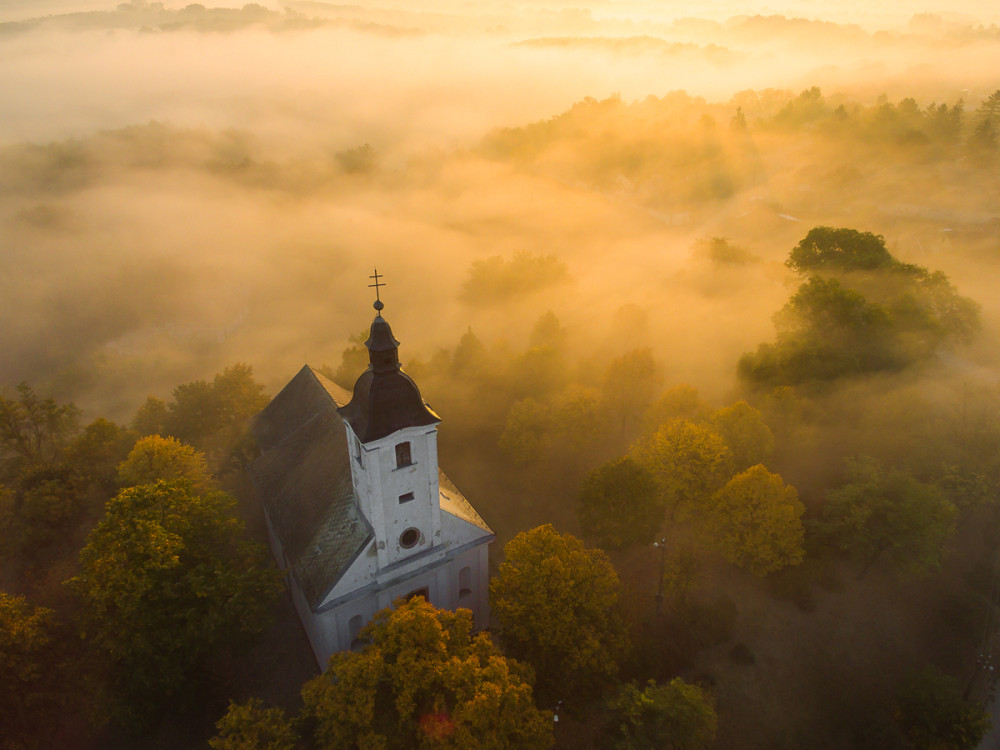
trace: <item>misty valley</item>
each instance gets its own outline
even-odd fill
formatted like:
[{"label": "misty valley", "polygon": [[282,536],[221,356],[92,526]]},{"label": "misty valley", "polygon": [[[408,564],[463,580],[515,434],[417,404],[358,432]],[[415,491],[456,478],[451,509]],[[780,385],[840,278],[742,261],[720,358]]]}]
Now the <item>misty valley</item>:
[{"label": "misty valley", "polygon": [[[983,748],[995,740],[995,651],[1000,600],[1000,294],[1000,17],[990,5],[964,0],[952,8],[866,9],[795,0],[774,8],[619,2],[340,4],[302,1],[211,6],[135,1],[107,7],[81,0],[10,1],[0,15],[0,457],[0,748],[726,748]],[[437,425],[442,497],[457,493],[494,540],[482,566],[489,622],[436,602],[426,588],[352,627],[347,649],[318,668],[287,584],[292,566],[274,564],[274,520],[262,510],[260,414],[307,363],[326,392],[353,399],[377,366],[383,313],[402,366]],[[422,462],[406,443],[392,470]]]}]

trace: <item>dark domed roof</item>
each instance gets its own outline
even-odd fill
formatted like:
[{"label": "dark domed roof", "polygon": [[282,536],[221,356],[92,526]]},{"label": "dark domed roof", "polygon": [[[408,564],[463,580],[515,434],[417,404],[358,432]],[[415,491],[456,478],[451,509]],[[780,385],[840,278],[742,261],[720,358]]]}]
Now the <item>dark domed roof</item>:
[{"label": "dark domed roof", "polygon": [[388,323],[378,314],[372,324],[366,346],[369,350],[370,366],[357,380],[350,403],[337,410],[350,425],[356,436],[363,442],[369,442],[386,436],[403,428],[437,423],[441,420],[424,402],[414,381],[401,370],[398,360],[398,342],[393,336]]}]

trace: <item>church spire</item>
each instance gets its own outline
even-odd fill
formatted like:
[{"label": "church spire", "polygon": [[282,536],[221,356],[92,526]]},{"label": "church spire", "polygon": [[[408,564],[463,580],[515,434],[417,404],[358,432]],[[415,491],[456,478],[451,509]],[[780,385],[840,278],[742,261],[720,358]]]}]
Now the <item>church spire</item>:
[{"label": "church spire", "polygon": [[376,282],[368,286],[376,288],[376,301],[372,304],[377,313],[371,325],[369,339],[364,343],[369,351],[370,366],[359,378],[355,385],[351,401],[338,410],[350,425],[361,442],[367,442],[378,439],[406,427],[437,423],[440,419],[424,402],[415,383],[401,369],[398,352],[399,342],[394,337],[388,323],[381,315],[384,305],[380,299],[379,288],[385,285],[376,269],[371,277]]},{"label": "church spire", "polygon": [[400,369],[398,354],[399,341],[394,338],[390,326],[382,316],[381,312],[384,306],[380,299],[379,288],[386,285],[378,281],[381,277],[376,268],[374,275],[369,277],[376,282],[368,286],[376,289],[376,301],[372,304],[377,314],[371,325],[369,337],[365,344],[369,351],[370,369],[376,373],[389,373]]},{"label": "church spire", "polygon": [[371,288],[374,287],[376,291],[376,300],[373,304],[374,309],[377,311],[377,315],[381,318],[381,311],[384,307],[384,304],[380,301],[379,288],[386,285],[385,283],[380,283],[379,280],[383,276],[378,273],[376,266],[374,269],[374,274],[368,278],[375,280],[373,284],[367,285]]}]

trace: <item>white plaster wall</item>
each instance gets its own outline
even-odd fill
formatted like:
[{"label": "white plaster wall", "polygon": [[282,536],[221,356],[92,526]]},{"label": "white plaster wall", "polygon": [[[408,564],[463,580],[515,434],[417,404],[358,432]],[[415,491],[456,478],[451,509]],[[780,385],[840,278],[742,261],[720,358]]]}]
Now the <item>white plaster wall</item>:
[{"label": "white plaster wall", "polygon": [[[439,608],[453,610],[462,607],[473,611],[474,628],[481,629],[489,625],[488,592],[488,543],[465,551],[448,561],[435,565],[416,574],[401,574],[398,580],[373,593],[347,601],[319,614],[308,611],[304,613],[300,605],[305,603],[299,592],[296,605],[304,622],[310,622],[306,629],[320,668],[324,669],[330,655],[336,651],[349,649],[351,642],[349,627],[350,619],[356,615],[361,615],[366,626],[377,611],[391,606],[395,600],[423,588],[427,589],[432,604]],[[459,602],[459,585],[460,571],[469,566],[472,595]],[[298,591],[294,585],[293,594]],[[422,566],[414,566],[418,571]]]},{"label": "white plaster wall", "polygon": [[[366,445],[367,456],[371,456],[378,467],[378,488],[372,480],[372,507],[381,503],[382,533],[380,541],[384,540],[386,565],[391,565],[409,556],[425,550],[440,540],[439,492],[436,443],[437,433],[434,427],[421,426],[400,430],[387,437]],[[409,442],[412,464],[397,468],[395,446],[403,442]],[[408,550],[399,544],[399,537],[408,527],[420,530],[419,542]],[[399,496],[412,491],[415,499],[404,503],[399,503]]]},{"label": "white plaster wall", "polygon": [[324,670],[330,654],[340,650],[338,641],[330,639],[330,635],[325,623],[320,620],[310,608],[294,576],[288,574],[286,578],[293,602],[304,628],[320,669]]}]

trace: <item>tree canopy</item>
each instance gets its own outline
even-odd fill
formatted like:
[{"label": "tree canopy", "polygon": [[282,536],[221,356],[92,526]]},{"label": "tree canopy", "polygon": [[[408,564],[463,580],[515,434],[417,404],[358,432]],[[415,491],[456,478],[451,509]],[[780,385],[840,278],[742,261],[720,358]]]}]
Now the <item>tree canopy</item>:
[{"label": "tree canopy", "polygon": [[865,563],[862,573],[885,552],[889,552],[897,563],[906,568],[922,571],[938,567],[944,552],[944,545],[955,529],[956,508],[936,486],[921,482],[904,470],[886,468],[877,460],[866,457],[848,459],[845,484],[827,493],[818,528],[843,550],[857,557]]},{"label": "tree canopy", "polygon": [[608,701],[613,726],[614,746],[619,750],[707,750],[714,741],[717,725],[717,717],[713,698],[707,691],[696,685],[689,684],[677,677],[661,686],[651,680],[641,690],[634,681],[623,685],[617,694]]},{"label": "tree canopy", "polygon": [[299,737],[283,710],[275,707],[267,707],[258,699],[252,698],[241,705],[231,701],[226,713],[216,724],[219,733],[209,740],[209,746],[214,750],[294,750],[298,747]]},{"label": "tree canopy", "polygon": [[789,254],[785,265],[802,274],[807,274],[820,270],[835,270],[840,271],[886,269],[902,266],[886,249],[884,237],[870,232],[860,232],[854,229],[820,226],[811,229]]},{"label": "tree canopy", "polygon": [[154,397],[149,397],[132,422],[132,427],[144,435],[157,434],[172,437],[203,450],[228,450],[233,448],[235,436],[227,433],[241,429],[244,422],[269,403],[261,385],[254,380],[251,367],[245,364],[237,363],[216,374],[211,382],[199,380],[179,385],[173,391],[173,401],[166,403]]},{"label": "tree canopy", "polygon": [[578,463],[592,455],[603,443],[609,432],[611,421],[597,389],[572,386],[543,401],[528,398],[515,402],[509,410],[504,428],[498,443],[505,454],[515,462],[525,464],[556,458],[565,462]]},{"label": "tree canopy", "polygon": [[208,470],[205,455],[171,437],[162,437],[158,435],[149,435],[138,440],[126,458],[118,467],[118,478],[121,486],[125,487],[155,483],[160,480],[189,482],[192,488],[198,491],[204,491],[214,488],[214,483]]},{"label": "tree canopy", "polygon": [[3,668],[3,677],[0,681],[0,750],[25,750],[29,748],[50,746],[51,715],[60,707],[57,689],[58,665],[52,662],[50,652],[52,643],[53,613],[50,609],[30,607],[24,598],[0,591],[0,664]]},{"label": "tree canopy", "polygon": [[629,422],[638,420],[649,406],[662,383],[662,379],[651,349],[645,348],[631,351],[612,361],[608,366],[602,381],[602,393],[605,404],[612,411],[624,430]]},{"label": "tree canopy", "polygon": [[658,428],[654,433],[635,442],[628,453],[639,464],[647,468],[658,481],[668,512],[673,516],[685,516],[707,501],[711,494],[724,484],[732,472],[732,454],[722,437],[711,428],[683,419],[674,419]]},{"label": "tree canopy", "polygon": [[791,252],[786,265],[809,277],[774,318],[778,336],[774,343],[762,343],[755,352],[742,355],[737,374],[750,384],[772,386],[831,381],[841,377],[902,369],[930,358],[944,345],[969,341],[979,326],[979,305],[959,294],[944,274],[896,260],[885,247],[882,236],[845,229],[815,227]]},{"label": "tree canopy", "polygon": [[611,461],[597,468],[586,477],[580,490],[578,510],[581,525],[586,535],[595,539],[599,546],[614,549],[651,542],[664,522],[665,512],[656,481],[650,472],[626,456]]},{"label": "tree canopy", "polygon": [[580,539],[556,531],[550,523],[518,534],[504,548],[505,559],[490,584],[491,609],[499,627],[499,635],[506,652],[529,663],[535,668],[539,695],[545,700],[585,693],[605,683],[617,673],[618,662],[627,645],[618,611],[619,585],[618,576],[606,555],[600,550],[585,548]]},{"label": "tree canopy", "polygon": [[60,458],[62,450],[77,431],[80,412],[73,404],[59,404],[52,398],[40,398],[25,381],[16,387],[17,396],[12,399],[0,394],[0,448],[3,452],[0,456],[18,466],[56,462]]},{"label": "tree canopy", "polygon": [[272,597],[278,592],[279,573],[267,564],[263,548],[243,540],[242,525],[233,515],[234,500],[217,490],[199,494],[187,482],[158,482],[125,489],[108,502],[105,516],[90,535],[80,555],[80,572],[71,582],[83,600],[83,632],[112,666],[111,687],[126,718],[141,719],[144,713],[170,700],[193,674],[201,660],[263,628]]},{"label": "tree canopy", "polygon": [[713,414],[710,421],[713,428],[725,441],[733,457],[733,467],[735,471],[743,471],[752,466],[766,462],[770,457],[774,448],[774,436],[764,420],[760,411],[742,400],[727,407],[720,409]]},{"label": "tree canopy", "polygon": [[786,485],[779,475],[772,473],[759,464],[735,476],[713,496],[711,512],[708,517],[711,539],[727,560],[760,576],[801,562],[804,556],[804,530],[801,519],[805,510],[794,488]]},{"label": "tree canopy", "polygon": [[911,746],[917,750],[973,750],[977,748],[990,727],[990,718],[983,706],[963,700],[959,686],[955,680],[931,667],[910,673],[897,693],[898,722]]},{"label": "tree canopy", "polygon": [[435,608],[419,596],[378,613],[360,635],[370,642],[359,652],[341,652],[333,655],[325,672],[303,686],[304,714],[313,720],[316,746],[330,749],[373,748],[408,750],[412,748],[466,748],[539,750],[552,746],[552,720],[532,703],[531,669],[501,655],[486,634],[471,636],[472,618],[469,610],[446,611]]}]

